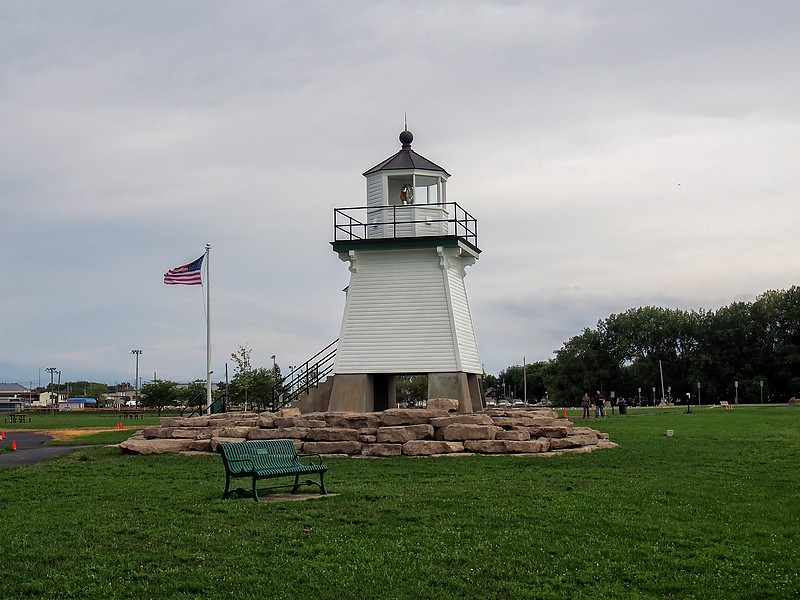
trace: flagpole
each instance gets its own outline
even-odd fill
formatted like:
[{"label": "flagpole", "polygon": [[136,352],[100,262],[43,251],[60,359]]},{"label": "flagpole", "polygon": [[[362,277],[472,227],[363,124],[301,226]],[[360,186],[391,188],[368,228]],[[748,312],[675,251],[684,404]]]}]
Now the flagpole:
[{"label": "flagpole", "polygon": [[206,302],[207,329],[206,333],[207,351],[207,374],[206,413],[211,414],[212,398],[211,379],[212,375],[211,364],[211,336],[210,281],[210,250],[211,246],[208,242],[205,247],[206,279],[206,291],[207,295]]}]

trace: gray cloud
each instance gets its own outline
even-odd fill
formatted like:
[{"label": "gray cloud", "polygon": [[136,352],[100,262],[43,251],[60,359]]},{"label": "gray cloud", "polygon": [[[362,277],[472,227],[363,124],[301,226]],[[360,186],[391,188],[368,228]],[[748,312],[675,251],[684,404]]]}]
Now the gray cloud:
[{"label": "gray cloud", "polygon": [[201,255],[205,242],[212,243],[212,317],[215,372],[240,344],[250,344],[260,365],[275,353],[284,370],[314,353],[338,335],[348,268],[330,250],[332,208],[364,204],[363,171],[395,152],[404,112],[415,135],[414,148],[453,173],[448,194],[479,219],[482,259],[469,270],[467,282],[484,364],[490,373],[522,359],[545,360],[563,341],[611,313],[644,304],[706,309],[796,283],[797,150],[800,133],[796,71],[798,4],[782,2],[618,2],[408,2],[398,6],[367,2],[169,3],[4,3],[0,10],[0,129],[0,202],[3,293],[0,297],[0,380],[36,383],[40,368],[56,365],[67,379],[131,380],[133,347],[142,348],[141,371],[175,379],[204,377],[205,337],[201,290],[163,286],[163,271]]}]

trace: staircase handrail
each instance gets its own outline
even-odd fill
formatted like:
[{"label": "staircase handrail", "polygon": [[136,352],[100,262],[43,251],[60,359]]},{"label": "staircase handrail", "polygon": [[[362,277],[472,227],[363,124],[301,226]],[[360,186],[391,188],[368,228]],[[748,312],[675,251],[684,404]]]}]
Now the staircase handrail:
[{"label": "staircase handrail", "polygon": [[271,410],[274,412],[289,405],[295,401],[303,394],[307,393],[310,389],[318,386],[333,370],[338,338],[297,367],[296,367],[287,375],[274,384],[272,395],[272,403]]}]

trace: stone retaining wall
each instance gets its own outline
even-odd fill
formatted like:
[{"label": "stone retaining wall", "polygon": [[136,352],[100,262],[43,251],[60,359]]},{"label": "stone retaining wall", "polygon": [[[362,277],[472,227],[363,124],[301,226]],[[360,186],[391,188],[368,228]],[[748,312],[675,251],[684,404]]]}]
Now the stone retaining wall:
[{"label": "stone retaining wall", "polygon": [[276,412],[255,413],[237,412],[187,418],[163,417],[159,427],[146,428],[119,445],[124,451],[138,454],[214,452],[219,443],[269,439],[292,439],[299,452],[338,455],[377,457],[392,456],[421,456],[476,453],[485,454],[556,454],[566,452],[586,452],[602,448],[613,448],[617,445],[608,440],[608,435],[586,427],[575,427],[571,421],[559,418],[552,410],[544,408],[509,410],[490,409],[480,413],[461,414],[452,412],[454,401],[429,401],[427,409],[392,409],[378,413],[319,412],[302,414],[295,407]]}]

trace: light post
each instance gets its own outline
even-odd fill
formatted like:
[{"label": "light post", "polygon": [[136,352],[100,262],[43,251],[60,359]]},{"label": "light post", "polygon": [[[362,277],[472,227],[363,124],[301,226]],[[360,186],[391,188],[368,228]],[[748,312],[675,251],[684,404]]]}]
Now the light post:
[{"label": "light post", "polygon": [[764,382],[762,379],[760,382],[760,403],[763,404],[763,392]]},{"label": "light post", "polygon": [[50,367],[45,369],[46,371],[50,373],[51,380],[50,385],[50,392],[49,396],[51,406],[53,403],[53,393],[54,379],[54,375],[57,371],[57,368],[53,367]]},{"label": "light post", "polygon": [[737,381],[735,381],[735,402],[738,406],[738,392],[739,382]]},{"label": "light post", "polygon": [[523,400],[526,405],[527,403],[527,388],[526,365],[526,358],[524,355],[523,360]]},{"label": "light post", "polygon": [[641,406],[641,393],[642,389],[640,386],[638,389],[638,399],[637,406]]},{"label": "light post", "polygon": [[134,349],[129,352],[135,355],[135,378],[134,382],[135,392],[134,400],[138,403],[139,387],[139,357],[143,351],[140,349]]},{"label": "light post", "polygon": [[276,355],[271,355],[271,357],[273,361],[273,377],[276,377],[277,373],[276,362]]},{"label": "light post", "polygon": [[701,404],[701,400],[700,391],[701,385],[699,381],[697,383],[697,392],[698,406],[702,405]]}]

